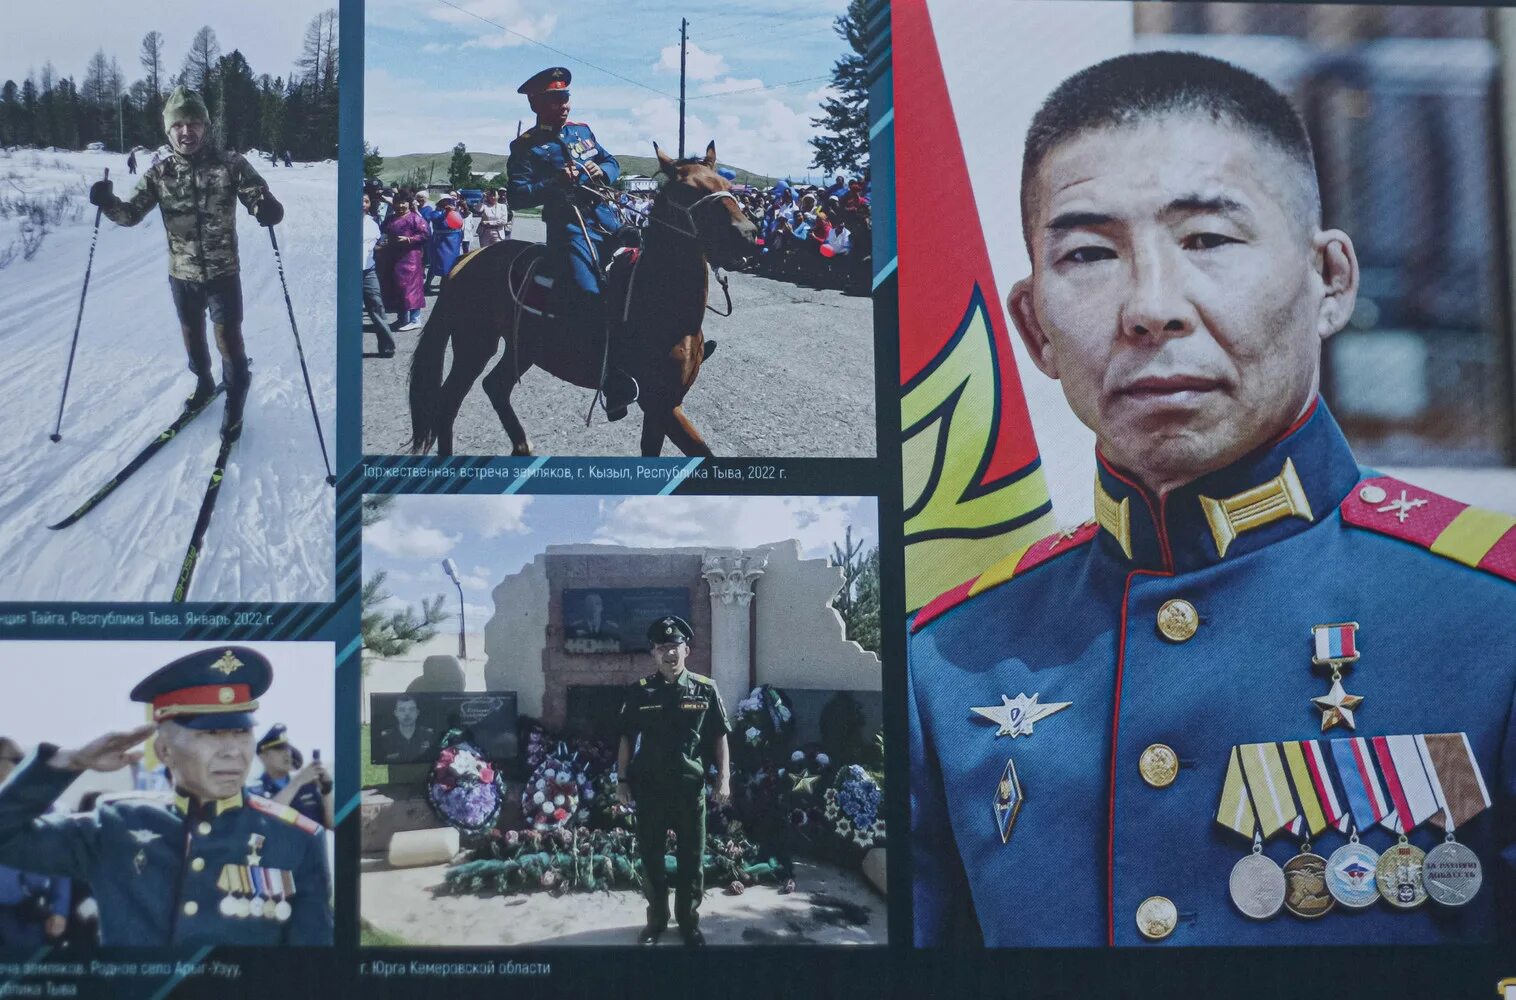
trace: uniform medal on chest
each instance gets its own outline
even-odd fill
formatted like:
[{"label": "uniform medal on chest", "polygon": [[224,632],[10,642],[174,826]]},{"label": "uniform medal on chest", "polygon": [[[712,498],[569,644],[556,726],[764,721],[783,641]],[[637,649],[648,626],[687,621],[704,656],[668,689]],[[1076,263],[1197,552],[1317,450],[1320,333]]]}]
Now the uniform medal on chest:
[{"label": "uniform medal on chest", "polygon": [[[1071,702],[1040,704],[1038,692],[1029,696],[1022,692],[1014,699],[1002,694],[999,706],[970,707],[972,712],[998,725],[995,736],[1032,737],[1035,722],[1070,706]],[[997,830],[1004,844],[1008,841],[1025,798],[1024,791],[1013,759],[1008,758],[995,787],[993,798],[993,813]]]},{"label": "uniform medal on chest", "polygon": [[1411,844],[1403,834],[1398,843],[1382,854],[1375,871],[1379,892],[1391,906],[1402,909],[1413,909],[1426,901],[1427,895],[1423,880],[1424,851]]},{"label": "uniform medal on chest", "polygon": [[1455,839],[1454,830],[1490,806],[1490,797],[1481,772],[1465,733],[1420,735],[1415,739],[1439,810],[1432,822],[1440,822],[1445,831],[1445,841],[1428,851],[1423,863],[1423,883],[1429,898],[1440,905],[1454,907],[1465,905],[1477,894],[1482,884],[1482,865],[1475,853]]},{"label": "uniform medal on chest", "polygon": [[1313,665],[1328,668],[1330,672],[1331,688],[1327,694],[1312,699],[1312,703],[1322,712],[1321,731],[1325,732],[1339,725],[1345,725],[1350,731],[1356,728],[1355,711],[1361,706],[1364,697],[1347,693],[1342,684],[1342,670],[1360,659],[1356,635],[1358,622],[1314,625],[1312,629],[1314,642]]}]

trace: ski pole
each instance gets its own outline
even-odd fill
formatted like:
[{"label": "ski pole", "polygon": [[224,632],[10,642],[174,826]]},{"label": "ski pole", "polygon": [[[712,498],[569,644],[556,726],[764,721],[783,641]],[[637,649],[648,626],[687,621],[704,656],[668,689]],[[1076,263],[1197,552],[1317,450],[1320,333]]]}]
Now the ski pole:
[{"label": "ski pole", "polygon": [[323,460],[327,472],[326,481],[328,485],[335,485],[336,479],[332,472],[325,444],[318,411],[315,403],[307,366],[291,300],[281,254],[274,229],[272,225],[268,229],[295,342]]},{"label": "ski pole", "polygon": [[[50,440],[55,443],[61,441],[61,423],[79,336],[82,323],[82,317],[100,225],[103,208],[97,206],[86,271],[76,321],[57,418],[54,431],[50,436]],[[104,179],[108,180],[110,171],[107,167],[104,171]]]}]

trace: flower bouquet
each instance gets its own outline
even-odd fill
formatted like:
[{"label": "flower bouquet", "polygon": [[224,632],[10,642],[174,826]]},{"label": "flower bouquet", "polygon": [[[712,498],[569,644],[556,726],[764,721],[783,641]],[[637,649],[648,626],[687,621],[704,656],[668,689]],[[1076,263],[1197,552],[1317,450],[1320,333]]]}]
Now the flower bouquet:
[{"label": "flower bouquet", "polygon": [[853,764],[839,770],[832,788],[826,790],[823,796],[823,818],[830,828],[830,833],[839,846],[859,857],[870,848],[885,845],[885,823],[879,814],[882,798],[882,791],[879,785],[861,765]]},{"label": "flower bouquet", "polygon": [[466,834],[480,834],[489,831],[497,821],[504,799],[504,778],[475,746],[455,731],[449,733],[443,742],[443,747],[427,778],[427,799],[439,819]]},{"label": "flower bouquet", "polygon": [[748,696],[737,703],[733,723],[733,737],[734,757],[742,768],[750,770],[773,759],[775,754],[785,743],[794,727],[794,719],[788,698],[780,691],[769,684],[752,689]]},{"label": "flower bouquet", "polygon": [[589,789],[593,799],[593,788],[584,772],[576,769],[576,761],[563,759],[556,755],[548,755],[535,770],[523,789],[521,800],[523,818],[530,829],[538,831],[547,831],[579,825],[589,818],[588,807],[580,817],[582,793]]}]

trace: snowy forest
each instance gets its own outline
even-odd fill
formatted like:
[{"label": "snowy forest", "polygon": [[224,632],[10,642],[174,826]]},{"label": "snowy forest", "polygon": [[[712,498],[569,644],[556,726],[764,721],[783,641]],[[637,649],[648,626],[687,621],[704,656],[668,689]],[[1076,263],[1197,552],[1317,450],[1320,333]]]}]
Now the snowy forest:
[{"label": "snowy forest", "polygon": [[289,151],[296,160],[327,160],[337,156],[338,86],[338,15],[334,8],[315,15],[307,26],[302,54],[288,76],[257,73],[237,48],[224,53],[214,30],[206,25],[197,32],[176,73],[161,32],[151,30],[142,37],[136,55],[142,76],[130,83],[117,56],[97,49],[79,82],[45,62],[39,72],[29,69],[24,80],[6,79],[0,89],[0,147],[54,147],[77,150],[98,142],[113,152],[164,144],[161,114],[164,99],[175,85],[183,84],[200,92],[210,108],[218,144],[236,150]]}]

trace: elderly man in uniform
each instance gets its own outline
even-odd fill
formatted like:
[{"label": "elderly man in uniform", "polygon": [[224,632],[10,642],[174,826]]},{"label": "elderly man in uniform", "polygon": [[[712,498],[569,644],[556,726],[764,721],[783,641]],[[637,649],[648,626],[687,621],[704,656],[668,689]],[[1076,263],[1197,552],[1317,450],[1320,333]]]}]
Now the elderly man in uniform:
[{"label": "elderly man in uniform", "polygon": [[[253,757],[253,714],[273,675],[268,659],[251,648],[220,646],[182,656],[149,676],[132,690],[131,699],[151,706],[153,722],[130,730],[106,734],[70,750],[44,743],[0,787],[0,863],[24,865],[37,872],[88,880],[98,901],[103,946],[213,946],[331,945],[333,925],[324,834],[320,826],[291,809],[243,791]],[[102,797],[92,812],[72,815],[48,813],[49,806],[85,771],[115,772],[142,759],[138,746],[148,739],[174,778],[175,794],[131,793]]]},{"label": "elderly man in uniform", "polygon": [[698,911],[704,888],[702,858],[705,845],[705,777],[708,760],[718,769],[714,801],[722,804],[730,798],[730,769],[727,735],[732,729],[718,690],[710,678],[692,673],[685,666],[693,631],[683,619],[670,615],[652,623],[647,635],[658,671],[630,686],[621,709],[617,796],[622,805],[636,805],[637,835],[648,902],[647,923],[638,938],[641,944],[654,945],[669,923],[668,878],[665,866],[666,833],[672,829],[676,837],[675,918],[686,945],[704,945]]},{"label": "elderly man in uniform", "polygon": [[256,753],[264,769],[263,775],[248,788],[249,793],[262,796],[280,805],[293,807],[295,811],[328,829],[334,828],[333,780],[319,757],[304,765],[301,752],[289,742],[285,724],[275,724],[256,744]]},{"label": "elderly man in uniform", "polygon": [[88,200],[119,226],[136,226],[155,206],[159,208],[168,237],[170,286],[190,367],[198,382],[185,407],[196,412],[208,405],[217,392],[207,340],[206,315],[208,311],[222,361],[222,379],[227,395],[221,434],[233,440],[239,437],[251,373],[242,335],[243,305],[234,208],[238,199],[262,226],[273,227],[283,220],[284,208],[270,193],[264,180],[241,154],[217,149],[211,139],[208,109],[197,92],[180,85],[170,94],[163,108],[163,121],[173,153],[144,172],[131,196],[124,201],[115,196],[110,180],[95,182]]},{"label": "elderly man in uniform", "polygon": [[[611,251],[605,240],[621,227],[614,207],[593,193],[591,188],[613,184],[621,169],[615,157],[599,144],[588,125],[569,121],[571,72],[564,67],[552,67],[535,74],[517,89],[528,98],[537,122],[511,142],[507,166],[507,198],[514,209],[542,206],[547,232],[547,244],[554,269],[556,311],[584,342],[602,346],[611,329],[601,287]],[[614,365],[605,378],[604,403],[609,419],[620,420],[637,397],[636,381]]]},{"label": "elderly man in uniform", "polygon": [[1322,343],[1351,316],[1361,276],[1349,234],[1322,226],[1311,143],[1291,104],[1263,80],[1219,60],[1175,52],[1116,57],[1063,82],[1034,118],[1026,140],[1021,199],[1033,274],[1014,285],[1007,306],[1036,366],[1061,383],[1072,410],[1098,437],[1094,521],[1034,543],[921,609],[911,625],[909,714],[915,938],[923,946],[982,941],[993,946],[1371,945],[1488,942],[1512,930],[1516,773],[1516,664],[1503,637],[1516,617],[1516,521],[1360,468],[1318,392]]}]

